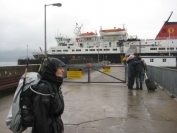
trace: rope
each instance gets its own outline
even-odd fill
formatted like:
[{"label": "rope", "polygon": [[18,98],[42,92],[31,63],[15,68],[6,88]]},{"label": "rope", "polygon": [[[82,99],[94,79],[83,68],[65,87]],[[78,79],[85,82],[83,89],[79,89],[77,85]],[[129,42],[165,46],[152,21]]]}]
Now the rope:
[{"label": "rope", "polygon": [[31,91],[32,91],[37,94],[45,96],[53,96],[50,94],[44,94],[36,91],[31,88],[31,85],[30,87]]}]

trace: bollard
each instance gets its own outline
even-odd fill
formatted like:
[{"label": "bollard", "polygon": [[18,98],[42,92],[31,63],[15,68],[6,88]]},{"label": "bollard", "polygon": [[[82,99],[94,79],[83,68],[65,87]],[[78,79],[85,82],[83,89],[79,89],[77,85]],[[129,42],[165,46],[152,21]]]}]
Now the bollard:
[{"label": "bollard", "polygon": [[90,73],[91,67],[91,63],[89,63],[87,64],[88,68],[88,83],[90,83]]}]

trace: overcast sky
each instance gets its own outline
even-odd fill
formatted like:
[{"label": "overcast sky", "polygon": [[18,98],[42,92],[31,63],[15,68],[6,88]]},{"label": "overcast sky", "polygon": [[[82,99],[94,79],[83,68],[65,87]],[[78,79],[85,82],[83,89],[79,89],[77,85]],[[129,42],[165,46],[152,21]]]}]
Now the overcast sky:
[{"label": "overcast sky", "polygon": [[154,39],[157,34],[162,26],[169,16],[171,11],[173,11],[173,14],[170,20],[172,22],[177,21],[177,0],[0,0],[0,51],[16,49],[26,49],[28,44],[28,48],[34,51],[39,51],[39,46],[44,50],[44,4],[62,3],[62,7],[47,6],[46,10],[47,40],[47,49],[51,46],[56,46],[55,36],[60,33],[74,38],[74,29],[77,22],[79,25],[83,24],[81,32],[93,31],[97,30],[99,34],[100,27],[105,28],[121,27],[122,29],[124,23],[129,35],[137,35],[141,39]]}]

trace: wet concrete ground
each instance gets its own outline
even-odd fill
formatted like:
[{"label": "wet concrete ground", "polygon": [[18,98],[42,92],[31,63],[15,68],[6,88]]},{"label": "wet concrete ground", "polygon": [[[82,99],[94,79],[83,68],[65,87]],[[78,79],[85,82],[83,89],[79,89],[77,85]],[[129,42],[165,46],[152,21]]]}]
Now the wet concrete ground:
[{"label": "wet concrete ground", "polygon": [[[177,101],[169,96],[167,92],[158,88],[156,91],[148,92],[144,84],[144,90],[128,90],[126,84],[121,83],[117,84],[116,83],[112,84],[111,83],[105,84],[96,84],[74,83],[64,83],[62,88],[64,96],[65,104],[65,109],[64,113],[62,117],[64,124],[65,129],[65,133],[177,133]],[[12,133],[7,128],[5,124],[5,120],[9,111],[13,97],[13,95],[9,95],[0,99],[0,133]],[[27,129],[24,133],[30,133],[31,129]]]}]

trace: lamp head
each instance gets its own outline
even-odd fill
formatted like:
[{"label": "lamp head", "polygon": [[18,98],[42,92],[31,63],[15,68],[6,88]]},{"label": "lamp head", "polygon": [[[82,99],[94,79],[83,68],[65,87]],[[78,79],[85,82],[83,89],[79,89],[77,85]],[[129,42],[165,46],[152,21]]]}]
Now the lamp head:
[{"label": "lamp head", "polygon": [[63,5],[60,3],[55,3],[51,5],[55,6],[60,7]]}]

